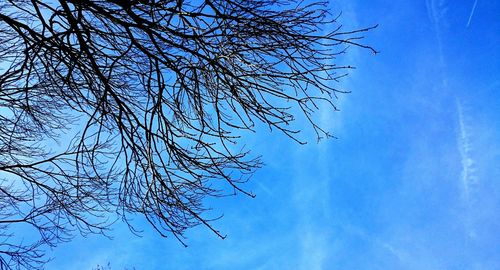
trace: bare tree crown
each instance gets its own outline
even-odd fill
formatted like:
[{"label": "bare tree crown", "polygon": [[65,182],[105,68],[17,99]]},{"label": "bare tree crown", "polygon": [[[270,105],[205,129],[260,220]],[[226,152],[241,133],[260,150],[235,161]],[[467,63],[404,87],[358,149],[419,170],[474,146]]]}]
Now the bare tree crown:
[{"label": "bare tree crown", "polygon": [[[326,3],[303,4],[296,1],[268,0],[202,0],[194,1],[172,0],[101,1],[97,0],[3,0],[0,5],[0,235],[6,240],[0,243],[0,269],[40,268],[45,258],[41,247],[70,239],[74,230],[84,233],[104,233],[109,226],[109,213],[114,211],[131,226],[130,218],[140,214],[163,236],[172,235],[183,241],[183,231],[201,223],[223,237],[202,214],[206,210],[201,200],[208,196],[224,196],[228,192],[220,189],[221,183],[232,190],[254,196],[240,186],[262,163],[237,147],[239,131],[253,130],[256,123],[261,122],[295,139],[298,131],[292,127],[296,109],[302,112],[320,138],[329,134],[313,121],[318,102],[327,102],[335,109],[332,100],[339,91],[332,83],[342,77],[349,66],[337,66],[333,60],[351,46],[373,49],[358,43],[366,29],[345,31],[328,12]],[[40,240],[30,244],[9,237],[9,232],[19,224],[30,225],[40,236]],[[52,146],[57,142],[64,146],[64,150]],[[74,130],[77,134],[66,140]]]}]

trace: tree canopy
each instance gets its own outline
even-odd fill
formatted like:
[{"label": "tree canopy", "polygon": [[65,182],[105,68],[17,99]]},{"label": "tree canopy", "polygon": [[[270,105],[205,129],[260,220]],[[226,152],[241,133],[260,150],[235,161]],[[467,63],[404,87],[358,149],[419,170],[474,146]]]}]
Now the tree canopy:
[{"label": "tree canopy", "polygon": [[[262,123],[298,141],[296,135],[301,129],[292,124],[298,112],[307,119],[319,138],[330,135],[315,122],[314,113],[322,102],[332,106],[337,93],[343,92],[334,84],[352,67],[336,65],[335,59],[351,46],[373,49],[360,43],[362,33],[371,29],[344,30],[337,17],[329,13],[326,2],[307,3],[281,0],[137,0],[133,1],[67,0],[3,0],[0,5],[0,235],[0,269],[41,268],[45,259],[43,247],[69,240],[76,233],[105,233],[116,214],[134,230],[131,218],[138,215],[143,217],[164,237],[172,235],[184,244],[183,231],[201,223],[223,238],[204,214],[203,197],[224,196],[233,192],[254,196],[240,186],[261,164],[260,159],[251,155],[240,146],[239,133],[246,130],[254,132],[256,123]],[[14,232],[20,228],[30,228],[38,234],[40,240],[28,243]]]}]

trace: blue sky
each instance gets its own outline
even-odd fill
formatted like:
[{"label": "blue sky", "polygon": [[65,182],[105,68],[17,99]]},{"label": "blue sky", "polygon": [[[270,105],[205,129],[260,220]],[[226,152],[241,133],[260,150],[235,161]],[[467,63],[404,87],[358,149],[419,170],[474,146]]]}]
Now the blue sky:
[{"label": "blue sky", "polygon": [[355,50],[340,60],[358,67],[342,84],[353,93],[341,97],[337,102],[342,111],[334,113],[324,110],[317,115],[320,122],[331,129],[338,138],[317,143],[312,133],[307,131],[301,136],[310,142],[303,147],[275,132],[271,134],[266,130],[247,137],[244,142],[256,155],[261,153],[266,164],[246,187],[258,195],[255,199],[242,196],[206,201],[214,208],[213,216],[223,213],[225,217],[213,224],[229,237],[222,241],[204,227],[191,229],[187,234],[189,247],[185,248],[173,238],[162,239],[146,227],[142,238],[135,237],[123,226],[117,224],[110,240],[98,236],[80,237],[53,250],[54,260],[47,265],[47,269],[87,269],[110,262],[112,269],[136,268],[141,269],[358,269],[482,269],[500,269],[500,38],[500,2],[481,0],[439,0],[349,1],[334,1],[332,7],[343,12],[343,22],[346,27],[358,27],[379,24],[379,28],[368,34],[366,41],[382,52],[375,57],[367,51]]}]

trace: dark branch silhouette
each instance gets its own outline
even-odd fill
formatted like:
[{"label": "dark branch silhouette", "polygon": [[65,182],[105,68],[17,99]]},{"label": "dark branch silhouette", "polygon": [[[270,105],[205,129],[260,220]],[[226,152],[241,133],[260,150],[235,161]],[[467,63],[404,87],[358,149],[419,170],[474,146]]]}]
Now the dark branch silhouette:
[{"label": "dark branch silhouette", "polygon": [[[334,107],[333,100],[340,91],[332,83],[345,75],[350,66],[338,66],[333,61],[352,45],[376,52],[372,48],[359,43],[363,33],[371,28],[347,31],[328,13],[326,3],[300,4],[295,1],[269,0],[139,0],[133,1],[67,0],[3,0],[0,7],[0,269],[41,268],[45,259],[43,247],[70,240],[74,233],[105,233],[113,221],[110,214],[114,212],[135,231],[131,218],[142,215],[161,236],[173,235],[183,243],[183,231],[201,223],[223,239],[204,214],[203,198],[241,192],[253,196],[240,186],[262,163],[239,146],[239,134],[246,130],[253,131],[256,123],[262,123],[300,142],[296,136],[299,131],[293,124],[297,109],[304,115],[319,138],[330,135],[314,122],[314,113],[322,101]],[[33,237],[21,235],[30,228],[39,236],[39,241],[29,242]]]}]

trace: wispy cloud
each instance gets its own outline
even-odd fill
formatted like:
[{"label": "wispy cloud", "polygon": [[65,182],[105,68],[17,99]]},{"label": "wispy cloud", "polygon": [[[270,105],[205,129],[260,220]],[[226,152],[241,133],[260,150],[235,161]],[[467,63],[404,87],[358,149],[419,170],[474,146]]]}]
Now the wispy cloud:
[{"label": "wispy cloud", "polygon": [[319,270],[324,269],[325,260],[330,249],[328,245],[326,237],[322,237],[319,233],[309,230],[302,235],[301,244],[302,248],[300,265],[300,269],[309,270]]},{"label": "wispy cloud", "polygon": [[470,139],[469,129],[465,120],[464,111],[461,101],[457,97],[456,104],[457,108],[459,129],[458,140],[458,149],[460,154],[462,167],[461,178],[462,185],[464,193],[465,200],[470,202],[470,190],[471,186],[476,179],[475,174],[474,161],[470,154],[472,149]]},{"label": "wispy cloud", "polygon": [[380,238],[375,235],[372,235],[366,232],[363,228],[350,224],[346,223],[341,225],[342,230],[347,233],[358,237],[370,244],[378,248],[382,251],[396,258],[401,262],[405,260],[408,256],[405,251],[400,249],[393,245],[392,241],[390,240]]},{"label": "wispy cloud", "polygon": [[467,22],[466,27],[467,28],[469,27],[473,16],[477,5],[478,0],[475,0],[472,8]]},{"label": "wispy cloud", "polygon": [[462,168],[461,175],[461,184],[463,192],[464,201],[466,205],[467,209],[467,218],[465,226],[469,236],[473,236],[474,232],[472,228],[470,223],[471,199],[471,190],[473,186],[477,183],[477,179],[475,167],[475,163],[471,155],[472,147],[470,139],[470,129],[465,118],[464,109],[462,102],[457,98],[456,101],[458,120],[459,129],[458,136],[458,150],[460,154]]},{"label": "wispy cloud", "polygon": [[[438,45],[439,59],[439,63],[443,69],[445,67],[445,62],[443,50],[443,43],[442,38],[443,24],[445,23],[444,19],[447,11],[446,4],[446,0],[426,0],[426,5],[428,17],[431,22],[434,29],[435,34]],[[442,83],[446,84],[444,79]]]},{"label": "wispy cloud", "polygon": [[[298,221],[296,231],[299,241],[299,254],[298,261],[299,269],[324,269],[324,264],[330,250],[328,241],[329,235],[328,229],[324,224],[330,224],[331,218],[330,216],[331,208],[328,202],[330,195],[330,182],[332,179],[328,176],[327,165],[329,161],[324,151],[314,147],[310,147],[308,151],[298,151],[293,160],[297,163],[297,168],[293,194],[295,203],[294,207],[297,212],[297,217]],[[300,166],[308,159],[310,160],[308,166]],[[314,179],[313,183],[310,182]]]},{"label": "wispy cloud", "polygon": [[[297,232],[299,241],[298,269],[317,270],[325,269],[332,254],[334,238],[331,226],[334,222],[333,210],[335,206],[331,205],[331,191],[334,180],[330,175],[331,164],[333,163],[330,144],[338,142],[334,140],[324,140],[319,143],[297,151],[294,157],[294,161],[297,165],[294,195],[295,206],[298,216]],[[341,111],[337,112],[324,103],[319,109],[319,125],[327,131],[332,132],[336,137],[343,132],[342,121],[344,116],[342,110],[349,95],[340,95],[334,102]],[[342,11],[342,21],[347,23],[346,29],[350,27],[355,29],[358,25],[358,20],[351,1],[340,0],[336,2]],[[346,56],[338,60],[342,64],[346,63],[356,66],[360,61],[357,50],[351,50]],[[349,76],[340,84],[348,89],[351,83]],[[304,162],[309,163],[304,166]],[[324,29],[328,31],[332,29]],[[331,85],[337,87],[339,85]]]},{"label": "wispy cloud", "polygon": [[442,1],[437,2],[434,0],[426,0],[426,4],[427,12],[429,19],[433,24],[439,24],[443,15],[443,11],[442,7],[444,3],[443,4],[444,1],[440,0]]}]

